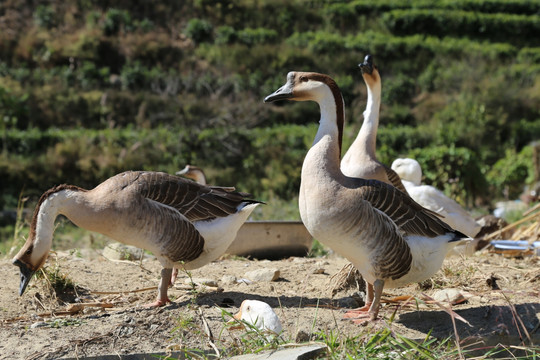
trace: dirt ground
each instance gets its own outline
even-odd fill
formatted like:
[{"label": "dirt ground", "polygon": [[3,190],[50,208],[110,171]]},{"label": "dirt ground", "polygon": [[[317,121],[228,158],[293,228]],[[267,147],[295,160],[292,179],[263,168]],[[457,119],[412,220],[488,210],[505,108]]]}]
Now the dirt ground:
[{"label": "dirt ground", "polygon": [[[75,283],[77,291],[55,296],[43,279],[33,278],[25,294],[18,297],[19,271],[7,258],[0,261],[0,277],[3,282],[0,293],[0,359],[34,359],[79,358],[108,354],[161,353],[185,348],[212,349],[204,328],[205,321],[213,334],[213,342],[219,350],[232,349],[245,330],[232,330],[226,323],[231,317],[222,315],[222,309],[234,314],[244,299],[259,299],[268,303],[275,309],[284,327],[283,339],[290,342],[317,340],[317,334],[331,332],[340,336],[354,336],[363,332],[368,336],[385,327],[390,327],[397,333],[413,339],[423,339],[431,329],[431,335],[440,338],[455,336],[452,318],[437,304],[420,301],[444,288],[456,288],[463,292],[468,301],[452,306],[453,310],[469,323],[456,320],[457,333],[461,341],[468,338],[484,341],[473,346],[492,346],[497,344],[518,345],[529,337],[539,345],[540,293],[540,257],[510,258],[484,251],[467,258],[452,257],[446,260],[442,269],[429,281],[399,289],[385,289],[384,297],[388,299],[402,295],[416,296],[409,304],[386,302],[380,312],[383,319],[367,326],[356,325],[342,319],[345,309],[361,305],[361,295],[354,287],[340,291],[331,297],[332,277],[348,262],[332,254],[324,258],[292,258],[276,261],[235,258],[221,259],[191,273],[193,278],[210,278],[217,282],[218,287],[198,287],[194,294],[186,284],[187,274],[180,273],[175,286],[168,291],[173,303],[162,308],[147,309],[142,306],[154,300],[157,289],[143,290],[158,285],[160,263],[151,258],[138,262],[108,260],[95,251],[71,252],[62,252],[48,258],[48,266]],[[260,268],[277,268],[281,273],[278,281],[244,282],[245,273]],[[91,302],[108,303],[109,308],[88,307],[77,313],[65,312],[69,305],[77,302]],[[397,315],[392,323],[387,322],[395,311]]]}]

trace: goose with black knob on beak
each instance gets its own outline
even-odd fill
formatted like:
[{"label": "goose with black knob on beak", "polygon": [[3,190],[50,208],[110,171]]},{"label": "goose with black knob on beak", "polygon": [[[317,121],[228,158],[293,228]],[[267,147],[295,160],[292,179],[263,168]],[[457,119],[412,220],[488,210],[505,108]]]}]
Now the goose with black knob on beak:
[{"label": "goose with black knob on beak", "polygon": [[[367,88],[367,97],[366,108],[363,114],[364,119],[362,125],[356,138],[343,157],[340,164],[341,170],[346,176],[358,178],[378,180],[394,186],[402,192],[407,193],[406,189],[397,173],[386,165],[378,161],[376,155],[376,140],[379,121],[382,82],[378,68],[373,61],[373,56],[369,54],[365,56],[363,63],[358,64],[361,70],[362,76]],[[366,310],[372,302],[373,298],[373,288],[372,284],[366,284]],[[350,272],[350,264],[346,264],[341,272]]]},{"label": "goose with black knob on beak", "polygon": [[344,102],[338,86],[328,75],[309,72],[289,72],[285,85],[265,98],[265,102],[281,100],[314,101],[319,104],[321,115],[314,141],[303,162],[299,198],[299,209],[302,220],[312,236],[352,262],[369,284],[373,285],[374,291],[373,300],[368,309],[362,308],[352,314],[356,317],[368,317],[372,320],[377,318],[383,287],[399,287],[429,278],[440,268],[447,252],[467,236],[452,229],[429,210],[423,208],[407,195],[388,184],[378,181],[346,176],[340,169],[340,159],[344,120]]},{"label": "goose with black knob on beak", "polygon": [[13,260],[13,264],[20,268],[20,296],[24,292],[32,276],[44,263],[51,248],[56,217],[62,214],[79,227],[103,234],[115,240],[151,251],[157,258],[163,267],[156,301],[148,306],[161,306],[169,302],[167,292],[173,268],[179,268],[188,270],[198,268],[216,259],[224,253],[236,236],[238,230],[260,202],[250,199],[251,195],[216,186],[205,186],[180,177],[160,172],[128,171],[111,177],[90,191],[71,185],[60,185],[45,192],[41,197],[34,212],[28,239]]},{"label": "goose with black knob on beak", "polygon": [[405,193],[408,193],[400,178],[395,171],[377,160],[376,155],[376,141],[379,119],[382,81],[377,67],[373,62],[373,56],[367,54],[363,63],[358,64],[367,87],[367,101],[366,108],[363,114],[364,120],[360,130],[356,138],[343,157],[340,166],[343,173],[347,176],[378,180],[392,185]]}]

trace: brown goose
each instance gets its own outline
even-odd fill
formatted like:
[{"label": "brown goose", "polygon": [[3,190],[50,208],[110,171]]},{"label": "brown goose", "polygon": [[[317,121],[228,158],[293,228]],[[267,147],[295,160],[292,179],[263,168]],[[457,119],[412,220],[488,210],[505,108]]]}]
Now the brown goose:
[{"label": "brown goose", "polygon": [[151,251],[163,265],[157,300],[149,306],[160,306],[169,301],[167,294],[173,268],[195,269],[209,263],[222,255],[236,236],[237,231],[260,202],[249,198],[249,194],[237,192],[230,188],[200,185],[190,180],[160,172],[128,171],[111,177],[90,191],[71,185],[60,185],[47,191],[42,195],[34,212],[29,236],[25,244],[13,259],[13,264],[20,268],[21,277],[19,295],[23,294],[32,275],[44,264],[52,244],[55,218],[60,214],[64,215],[79,227],[100,233],[118,241]]},{"label": "brown goose", "polygon": [[[360,130],[355,140],[351,145],[343,157],[340,165],[342,172],[347,176],[366,179],[372,179],[381,181],[392,185],[403,192],[408,193],[398,174],[392,169],[377,160],[376,155],[376,140],[379,121],[379,114],[380,110],[382,81],[377,67],[373,62],[373,57],[369,54],[364,57],[364,62],[359,64],[364,81],[367,87],[367,99],[366,108],[363,114],[364,120]],[[371,304],[373,297],[373,285],[367,284],[366,303]],[[350,272],[350,264],[344,266],[342,272]]]},{"label": "brown goose", "polygon": [[207,183],[206,177],[204,171],[199,167],[192,165],[187,164],[185,168],[177,172],[176,171],[176,175],[181,175],[183,176],[191,179],[202,185],[206,185]]},{"label": "brown goose", "polygon": [[302,220],[312,236],[352,262],[369,284],[374,286],[373,300],[366,315],[366,308],[358,309],[355,316],[362,317],[367,315],[372,320],[377,318],[383,287],[397,287],[427,279],[440,268],[447,252],[467,236],[452,229],[430,211],[422,207],[404,193],[381,181],[349,177],[340,170],[340,158],[344,119],[344,102],[338,86],[329,76],[317,73],[289,72],[285,85],[265,98],[265,102],[280,100],[313,101],[318,102],[321,113],[320,124],[312,146],[305,157],[302,169],[299,199],[299,208]]},{"label": "brown goose", "polygon": [[381,80],[377,66],[373,64],[373,56],[367,55],[364,60],[359,66],[361,69],[363,78],[367,86],[367,90],[368,94],[366,108],[364,112],[364,121],[358,134],[355,140],[343,157],[340,167],[343,173],[347,176],[378,180],[392,185],[407,194],[407,192],[399,176],[394,170],[378,161],[376,157],[376,139],[378,127],[381,96]]}]

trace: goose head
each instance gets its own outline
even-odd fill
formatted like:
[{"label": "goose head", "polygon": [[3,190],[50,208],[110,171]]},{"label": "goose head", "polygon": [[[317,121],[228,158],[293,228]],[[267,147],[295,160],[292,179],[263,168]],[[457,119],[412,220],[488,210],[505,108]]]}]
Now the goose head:
[{"label": "goose head", "polygon": [[192,165],[187,164],[185,168],[177,172],[176,171],[176,175],[181,175],[185,177],[189,178],[201,184],[206,185],[206,178],[203,170],[199,167]]},{"label": "goose head", "polygon": [[52,245],[52,239],[54,231],[54,220],[58,214],[58,207],[55,200],[62,192],[59,187],[51,189],[43,194],[38,202],[33,215],[28,238],[23,246],[13,259],[12,264],[20,268],[20,282],[19,295],[22,296],[33,274],[42,267],[46,260]]},{"label": "goose head", "polygon": [[314,101],[319,102],[327,96],[331,94],[332,88],[337,88],[337,84],[332,79],[326,75],[312,72],[289,72],[287,76],[287,82],[281,87],[273,93],[267,96],[264,100],[264,102],[272,102],[280,100],[307,101]]},{"label": "goose head", "polygon": [[375,88],[377,85],[380,89],[381,84],[381,80],[379,72],[377,66],[373,62],[373,56],[369,54],[365,56],[363,63],[358,64],[361,70],[364,80],[368,86],[368,88]]},{"label": "goose head", "polygon": [[421,184],[422,172],[420,165],[416,160],[409,158],[398,158],[392,163],[391,168],[399,175],[402,180],[408,181],[418,186]]},{"label": "goose head", "polygon": [[273,93],[265,97],[264,102],[266,103],[281,100],[304,101],[314,101],[319,104],[321,111],[321,124],[323,118],[334,119],[329,122],[334,121],[337,128],[338,133],[339,155],[341,152],[341,148],[343,132],[345,108],[344,107],[344,101],[338,85],[330,76],[323,74],[312,72],[298,72],[294,71],[287,74],[287,80],[285,84]]},{"label": "goose head", "polygon": [[233,317],[237,320],[246,322],[263,331],[267,330],[279,335],[282,330],[282,326],[280,320],[271,307],[267,303],[257,300],[244,300],[241,305],[239,311]]},{"label": "goose head", "polygon": [[13,265],[18,266],[20,270],[20,282],[19,295],[22,296],[30,280],[35,272],[40,269],[45,262],[46,261],[49,250],[45,247],[36,246],[36,240],[35,231],[31,233],[25,244],[15,256],[12,261]]}]

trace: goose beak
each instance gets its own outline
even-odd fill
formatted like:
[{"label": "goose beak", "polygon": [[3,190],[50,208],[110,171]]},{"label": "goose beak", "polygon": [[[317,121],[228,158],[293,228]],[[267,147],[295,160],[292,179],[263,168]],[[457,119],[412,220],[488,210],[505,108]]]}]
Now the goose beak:
[{"label": "goose beak", "polygon": [[373,71],[373,58],[370,54],[366,55],[363,63],[361,63],[358,65],[363,73],[367,73],[367,74],[371,75]]},{"label": "goose beak", "polygon": [[178,175],[182,175],[187,174],[188,170],[189,172],[189,168],[187,165],[185,168],[181,170],[176,172],[175,174]]},{"label": "goose beak", "polygon": [[233,318],[239,321],[242,319],[242,313],[241,308],[237,313],[233,315]]},{"label": "goose beak", "polygon": [[274,102],[274,101],[290,99],[293,97],[293,88],[289,82],[286,83],[288,84],[286,84],[277,90],[273,93],[267,96],[264,100],[265,103],[270,102]]},{"label": "goose beak", "polygon": [[20,283],[19,296],[22,296],[32,276],[32,275],[36,272],[29,269],[26,264],[17,259],[13,261],[13,265],[18,266],[20,269]]}]

